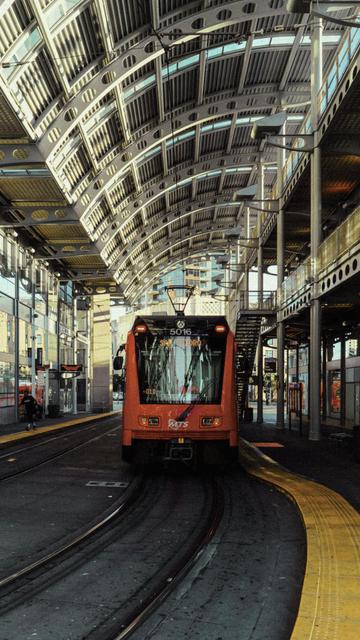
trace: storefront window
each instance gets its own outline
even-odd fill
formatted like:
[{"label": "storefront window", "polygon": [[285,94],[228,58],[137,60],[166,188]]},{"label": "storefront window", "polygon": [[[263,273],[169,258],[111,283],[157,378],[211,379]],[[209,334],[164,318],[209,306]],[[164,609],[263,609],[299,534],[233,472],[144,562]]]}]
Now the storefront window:
[{"label": "storefront window", "polygon": [[328,362],[331,362],[335,360],[340,360],[341,354],[340,355],[341,350],[341,346],[339,341],[335,342],[334,342],[327,347],[327,358]]},{"label": "storefront window", "polygon": [[9,354],[13,354],[15,350],[15,321],[14,316],[0,310],[0,352]]},{"label": "storefront window", "polygon": [[328,397],[329,409],[330,415],[334,415],[336,417],[340,413],[341,403],[341,385],[340,370],[332,370],[328,372]]},{"label": "storefront window", "polygon": [[35,271],[35,311],[42,314],[46,314],[47,308],[47,272],[41,267],[37,267]]},{"label": "storefront window", "polygon": [[60,302],[60,324],[67,329],[71,331],[72,331],[73,327],[73,312],[72,307],[67,306],[67,305],[62,302]]},{"label": "storefront window", "polygon": [[19,355],[21,356],[28,357],[29,353],[29,349],[31,349],[32,345],[32,331],[31,324],[23,320],[19,319]]},{"label": "storefront window", "polygon": [[356,357],[360,356],[360,339],[356,338],[352,338],[348,340],[346,340],[346,357]]},{"label": "storefront window", "polygon": [[15,406],[15,380],[14,365],[13,363],[5,362],[0,361],[0,408],[4,407]]},{"label": "storefront window", "polygon": [[53,318],[57,319],[58,307],[58,298],[59,284],[57,278],[52,274],[48,274],[48,309],[49,317],[53,317]]},{"label": "storefront window", "polygon": [[48,362],[50,366],[50,368],[57,368],[58,362],[57,363],[58,358],[57,353],[57,337],[54,333],[49,333],[48,336]]},{"label": "storefront window", "polygon": [[0,291],[12,297],[15,297],[15,287],[16,265],[16,247],[15,243],[0,233]]},{"label": "storefront window", "polygon": [[31,366],[26,365],[19,365],[19,402],[22,398],[25,390],[26,389],[32,392]]}]

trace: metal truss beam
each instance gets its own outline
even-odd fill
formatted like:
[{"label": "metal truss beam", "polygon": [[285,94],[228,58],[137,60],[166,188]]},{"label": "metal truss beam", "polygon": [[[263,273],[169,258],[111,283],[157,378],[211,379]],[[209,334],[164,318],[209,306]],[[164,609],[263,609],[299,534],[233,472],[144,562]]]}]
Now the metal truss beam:
[{"label": "metal truss beam", "polygon": [[[162,230],[166,228],[169,230],[165,242],[169,242],[169,238],[174,238],[176,233],[181,233],[181,231],[171,232],[171,224],[189,217],[189,232],[196,234],[199,229],[206,229],[210,232],[222,232],[225,228],[227,231],[231,230],[237,233],[239,228],[237,221],[237,217],[238,203],[230,202],[219,203],[203,206],[193,205],[189,211],[189,207],[185,207],[181,209],[174,207],[174,210],[166,216],[165,222],[163,216],[159,214],[148,229],[146,235],[140,238],[140,235],[130,242],[126,244],[126,247],[118,257],[111,265],[112,272],[116,272],[121,266],[121,261],[126,262],[132,254],[137,253],[142,246],[149,246],[149,240],[153,248],[157,251],[157,245],[151,240]],[[214,211],[217,210],[218,214],[224,208],[233,207],[234,213],[233,226],[229,221],[228,217],[224,220],[218,217],[214,220]],[[196,224],[195,219],[197,213],[203,213],[209,210],[209,219]],[[107,259],[111,262],[111,254]]]},{"label": "metal truss beam", "polygon": [[[99,252],[95,245],[90,243],[86,243],[86,241],[82,244],[76,243],[76,248],[69,250],[65,250],[65,247],[72,246],[71,240],[61,242],[61,247],[54,253],[47,254],[36,252],[33,257],[37,259],[49,261],[50,260],[62,260],[62,259],[78,257],[80,253],[81,257],[94,255],[99,256]],[[54,251],[54,249],[49,247],[46,249]],[[71,265],[70,267],[66,267],[67,269],[71,269]]]},{"label": "metal truss beam", "polygon": [[[151,185],[152,196],[148,198],[145,192],[144,199],[138,202],[131,213],[130,198],[128,209],[129,213],[125,221],[120,215],[111,220],[102,235],[107,240],[98,239],[99,245],[103,245],[105,248],[115,235],[128,224],[130,220],[138,214],[141,208],[149,204],[159,198],[165,197],[172,191],[176,190],[176,185],[173,181],[172,176],[169,176],[168,180],[161,180]],[[232,163],[224,168],[223,161],[223,156],[219,154],[219,158],[211,158],[208,162],[205,160],[197,166],[192,165],[197,172],[191,176],[193,184],[208,172],[218,169],[222,173],[219,173],[219,186],[221,186],[221,174],[226,176],[226,168],[237,167],[241,164]],[[189,177],[187,167],[177,172],[178,180],[178,185],[184,179]],[[213,193],[201,194],[197,200],[201,201],[207,200],[214,195],[218,203],[218,190]],[[239,187],[233,187],[227,190],[223,201],[228,201],[232,199],[232,195]],[[249,174],[250,176],[252,171],[256,169],[256,162],[247,162],[253,167]],[[165,210],[158,215],[164,216],[168,212]],[[201,170],[206,166],[206,171]],[[86,225],[86,218],[83,223]],[[114,230],[114,222],[116,226]]]},{"label": "metal truss beam", "polygon": [[[140,288],[145,288],[149,286],[149,280],[144,285],[144,277],[149,277],[153,271],[155,277],[159,277],[163,271],[168,270],[169,264],[178,262],[201,253],[206,249],[207,252],[228,249],[229,245],[229,240],[224,236],[217,239],[210,239],[212,232],[206,231],[190,235],[174,242],[171,247],[167,247],[151,261],[143,265],[139,264],[129,278],[129,284],[123,283],[119,283],[123,288],[125,296],[133,299],[134,295],[138,295],[138,291],[133,293],[128,291],[133,287],[137,287],[136,280]],[[189,241],[191,237],[196,242],[196,246],[189,252]],[[175,255],[174,249],[181,249],[184,255]],[[198,241],[202,236],[203,242]],[[168,255],[172,256],[170,261]]]},{"label": "metal truss beam", "polygon": [[[63,136],[69,135],[72,129],[89,109],[93,109],[93,103],[87,104],[84,98],[85,91],[91,91],[95,97],[96,102],[103,98],[119,84],[141,67],[155,60],[165,52],[160,46],[157,38],[152,34],[141,40],[141,46],[132,53],[134,60],[130,68],[126,68],[129,54],[129,50],[119,54],[116,58],[104,66],[66,105],[52,123],[51,128],[57,129],[60,133],[58,141],[54,144],[55,148],[62,140]],[[180,36],[175,40],[168,29],[162,36],[163,45],[171,48],[197,37],[233,25],[237,25],[247,21],[250,15],[242,9],[248,4],[247,0],[237,0],[227,4],[227,10],[231,17],[223,21],[218,19],[219,7],[215,6],[205,9],[200,12],[205,25],[213,25],[198,29],[193,27],[194,15],[190,14],[180,20],[175,21],[175,27],[178,33],[186,33],[186,36]],[[284,14],[284,9],[258,6],[256,15],[258,19],[269,18]],[[45,134],[40,142],[42,150],[47,158],[52,152],[51,145]],[[71,123],[66,121],[65,116],[69,109],[77,115]]]},{"label": "metal truss beam", "polygon": [[[54,224],[59,225],[80,224],[80,220],[75,216],[72,208],[59,206],[48,206],[48,202],[43,204],[26,207],[22,206],[6,205],[0,206],[0,227],[7,227],[20,228],[35,227],[39,225],[43,225]],[[19,214],[25,218],[22,220],[16,219],[10,220],[5,217],[6,212],[13,212],[19,219]]]},{"label": "metal truss beam", "polygon": [[27,140],[19,140],[13,143],[8,140],[4,141],[0,141],[0,152],[1,150],[0,168],[3,169],[7,167],[16,168],[24,168],[30,165],[36,164],[45,165],[44,160],[36,144],[32,142],[28,142]]}]

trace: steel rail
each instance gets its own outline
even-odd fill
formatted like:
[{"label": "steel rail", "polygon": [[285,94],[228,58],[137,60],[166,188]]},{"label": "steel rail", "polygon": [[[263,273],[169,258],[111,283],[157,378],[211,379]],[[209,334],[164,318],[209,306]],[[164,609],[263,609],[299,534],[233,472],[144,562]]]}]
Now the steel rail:
[{"label": "steel rail", "polygon": [[[42,461],[31,466],[25,469],[19,470],[10,474],[0,477],[0,483],[10,480],[21,475],[24,475],[49,463],[61,457],[66,454],[77,450],[101,438],[108,433],[117,428],[117,427],[111,427],[108,431],[104,432],[99,435],[89,439],[83,442],[71,447],[69,447],[49,457]],[[15,455],[10,452],[8,452],[7,456]],[[93,427],[97,425],[92,425]]]},{"label": "steel rail", "polygon": [[[204,552],[206,547],[215,534],[223,516],[224,506],[224,497],[223,490],[216,481],[212,478],[211,482],[212,494],[212,502],[209,514],[204,525],[188,551],[177,561],[170,571],[154,588],[152,593],[137,607],[118,625],[122,629],[115,634],[103,636],[103,640],[124,640],[132,635],[165,600],[174,590],[178,584],[196,564]],[[89,639],[93,637],[90,634]]]},{"label": "steel rail", "polygon": [[136,478],[128,490],[117,502],[118,506],[111,505],[111,511],[104,516],[97,522],[84,532],[78,535],[68,543],[62,545],[54,551],[45,555],[32,563],[13,573],[1,579],[0,580],[0,589],[8,586],[23,577],[27,577],[36,570],[44,567],[50,562],[56,559],[75,548],[105,527],[130,508],[138,498],[142,490],[144,482],[144,476],[142,475]]}]

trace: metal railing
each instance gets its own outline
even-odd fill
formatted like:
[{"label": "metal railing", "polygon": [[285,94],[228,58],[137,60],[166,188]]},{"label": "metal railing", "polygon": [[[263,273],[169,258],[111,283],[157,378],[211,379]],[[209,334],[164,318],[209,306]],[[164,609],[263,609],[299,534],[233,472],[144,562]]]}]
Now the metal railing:
[{"label": "metal railing", "polygon": [[238,294],[239,310],[260,311],[275,312],[277,303],[277,291],[265,291],[261,292],[255,291],[239,291]]},{"label": "metal railing", "polygon": [[360,206],[329,235],[324,242],[320,245],[317,258],[317,273],[319,274],[323,270],[329,267],[333,262],[337,261],[360,241]]},{"label": "metal railing", "polygon": [[[317,98],[318,104],[318,115],[322,116],[330,102],[350,64],[358,52],[360,45],[360,29],[355,27],[347,30],[344,34],[339,45],[338,51],[330,68],[327,74]],[[283,168],[280,182],[284,189],[293,176],[304,155],[302,151],[292,151],[288,156]],[[310,110],[309,110],[298,133],[294,135],[293,144],[296,145],[296,139],[301,137],[301,135],[308,134],[312,131]],[[276,180],[272,190],[271,198],[279,198],[281,194],[279,192],[279,180]],[[360,22],[360,16],[356,19]]]},{"label": "metal railing", "polygon": [[[322,242],[319,248],[316,261],[316,280],[321,276],[321,272],[327,269],[334,263],[338,261],[354,247],[360,242],[360,206]],[[295,295],[297,296],[303,293],[304,288],[311,283],[312,279],[311,264],[311,260],[309,256],[291,275],[286,278],[279,292],[279,305],[289,301]]]},{"label": "metal railing", "polygon": [[311,281],[311,260],[309,256],[294,272],[285,279],[279,292],[278,299],[279,306],[291,298],[295,294],[301,294],[306,287]]}]

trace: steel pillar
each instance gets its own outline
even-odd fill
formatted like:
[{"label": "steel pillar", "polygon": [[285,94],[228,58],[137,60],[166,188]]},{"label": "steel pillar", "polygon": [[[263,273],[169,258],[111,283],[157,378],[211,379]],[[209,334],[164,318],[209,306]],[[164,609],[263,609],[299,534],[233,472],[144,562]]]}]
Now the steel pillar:
[{"label": "steel pillar", "polygon": [[[77,335],[77,299],[75,295],[73,302],[73,364],[77,364],[78,360],[78,353],[77,351],[78,347],[76,335]],[[73,414],[77,415],[77,378],[73,376],[72,383],[72,396]]]},{"label": "steel pillar", "polygon": [[327,339],[323,334],[322,343],[322,419],[325,420],[327,416]]},{"label": "steel pillar", "polygon": [[309,423],[309,439],[316,441],[321,439],[321,406],[320,399],[321,377],[321,307],[316,288],[317,268],[317,256],[321,238],[321,152],[318,146],[318,96],[322,83],[322,47],[321,36],[323,27],[321,18],[313,16],[311,27],[311,119],[314,136],[314,148],[311,158],[311,199],[310,203],[311,219],[311,268],[313,284],[310,314],[310,373],[309,388],[311,387]]},{"label": "steel pillar", "polygon": [[[278,195],[279,201],[279,210],[277,218],[277,303],[278,307],[277,318],[277,373],[278,377],[277,392],[277,426],[283,429],[285,424],[284,417],[284,361],[285,339],[285,331],[284,322],[281,317],[280,308],[282,301],[282,286],[284,278],[284,261],[285,257],[284,234],[284,212],[282,200],[282,191],[283,185],[282,172],[285,161],[285,149],[278,149],[277,164]],[[285,144],[285,139],[283,138],[283,144]]]},{"label": "steel pillar", "polygon": [[[262,337],[260,333],[258,342],[257,357],[258,385],[257,410],[257,423],[263,423],[263,346]],[[258,275],[257,279],[258,299],[258,304],[262,306],[263,300],[263,257],[262,234],[262,227],[261,212],[258,212],[258,242],[257,261]],[[258,196],[260,203],[260,207],[263,207],[264,195],[264,167],[262,157],[258,166]]]},{"label": "steel pillar", "polygon": [[346,339],[344,333],[341,337],[340,344],[341,351],[340,352],[340,424],[345,426],[346,418]]},{"label": "steel pillar", "polygon": [[100,294],[94,296],[92,302],[92,326],[91,343],[92,377],[92,411],[104,412],[112,410],[112,364],[111,341],[110,306],[110,294]]}]

